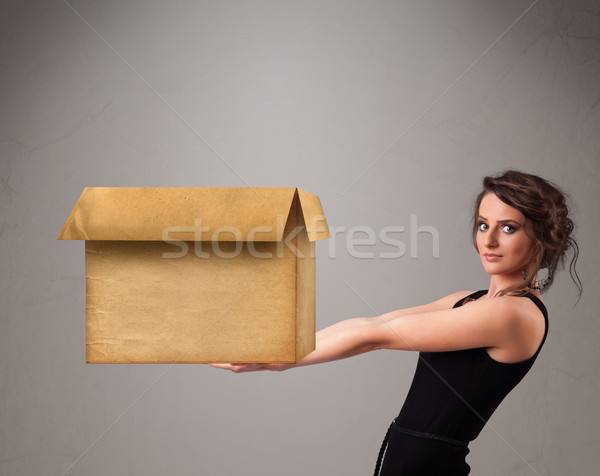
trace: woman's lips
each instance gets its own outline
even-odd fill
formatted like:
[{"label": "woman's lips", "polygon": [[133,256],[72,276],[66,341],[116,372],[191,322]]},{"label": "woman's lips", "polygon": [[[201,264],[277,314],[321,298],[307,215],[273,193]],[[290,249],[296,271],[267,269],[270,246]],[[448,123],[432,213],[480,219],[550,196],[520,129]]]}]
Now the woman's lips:
[{"label": "woman's lips", "polygon": [[483,256],[489,261],[496,261],[500,259],[503,256],[490,253],[487,253]]}]

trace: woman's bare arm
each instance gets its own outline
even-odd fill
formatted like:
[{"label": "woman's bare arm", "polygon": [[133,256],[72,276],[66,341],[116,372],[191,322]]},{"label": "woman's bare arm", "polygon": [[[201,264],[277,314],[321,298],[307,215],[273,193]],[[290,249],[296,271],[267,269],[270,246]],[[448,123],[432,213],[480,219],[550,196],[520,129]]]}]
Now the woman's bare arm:
[{"label": "woman's bare arm", "polygon": [[403,315],[387,321],[371,318],[369,324],[342,329],[328,337],[322,339],[315,350],[293,366],[302,366],[338,360],[378,349],[391,349],[436,352],[462,350],[471,348],[504,346],[508,341],[518,340],[522,330],[522,308],[512,296],[499,298],[478,300],[466,306],[435,311],[427,311],[416,314]]},{"label": "woman's bare arm", "polygon": [[316,335],[317,341],[323,338],[328,337],[344,329],[373,324],[374,321],[383,321],[388,322],[403,316],[447,309],[450,309],[456,302],[472,293],[472,291],[459,291],[446,296],[427,304],[393,311],[374,317],[364,317],[352,318],[341,321],[319,331]]},{"label": "woman's bare arm", "polygon": [[456,302],[470,293],[468,290],[451,294],[429,304],[390,312],[380,316],[363,318],[352,318],[341,321],[317,332],[316,337],[316,349],[301,360],[294,364],[224,364],[209,364],[215,367],[227,369],[237,372],[243,372],[265,370],[274,370],[279,371],[291,368],[338,360],[360,354],[377,348],[377,342],[373,342],[370,337],[374,330],[379,330],[381,325],[386,325],[406,316],[416,316],[450,309]]}]

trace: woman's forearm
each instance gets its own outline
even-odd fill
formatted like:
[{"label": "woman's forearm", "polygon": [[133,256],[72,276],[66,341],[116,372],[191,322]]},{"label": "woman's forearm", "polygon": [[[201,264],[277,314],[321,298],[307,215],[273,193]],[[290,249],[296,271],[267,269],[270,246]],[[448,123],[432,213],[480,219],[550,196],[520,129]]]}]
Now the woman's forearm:
[{"label": "woman's forearm", "polygon": [[352,318],[341,321],[336,323],[321,330],[316,333],[316,340],[318,343],[321,339],[329,337],[342,330],[367,325],[371,322],[371,318],[360,317],[358,318]]},{"label": "woman's forearm", "polygon": [[296,363],[291,365],[291,367],[297,367],[327,362],[346,358],[361,354],[375,349],[375,344],[369,340],[365,331],[365,322],[357,322],[352,323],[346,322],[346,326],[338,326],[335,331],[324,337],[317,340],[316,349],[312,352]]}]

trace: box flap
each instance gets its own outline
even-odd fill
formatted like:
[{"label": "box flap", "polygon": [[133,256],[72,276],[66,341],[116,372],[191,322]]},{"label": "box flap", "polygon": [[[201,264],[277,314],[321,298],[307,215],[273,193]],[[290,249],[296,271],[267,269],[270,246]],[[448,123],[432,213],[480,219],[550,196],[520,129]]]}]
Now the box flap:
[{"label": "box flap", "polygon": [[301,208],[308,235],[310,241],[313,241],[330,238],[330,234],[319,197],[303,190],[298,188],[299,199]]},{"label": "box flap", "polygon": [[[64,240],[111,240],[166,241],[170,240],[193,241],[281,241],[296,187],[86,187],[78,200],[57,239]],[[298,189],[300,201],[308,232],[311,241],[330,237],[318,196]]]}]

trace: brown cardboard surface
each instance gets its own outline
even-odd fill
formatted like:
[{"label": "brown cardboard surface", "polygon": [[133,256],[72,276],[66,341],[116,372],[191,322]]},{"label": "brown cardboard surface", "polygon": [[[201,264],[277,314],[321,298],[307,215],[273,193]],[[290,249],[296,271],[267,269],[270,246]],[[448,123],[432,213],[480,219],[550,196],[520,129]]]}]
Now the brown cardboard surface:
[{"label": "brown cardboard surface", "polygon": [[[191,241],[213,241],[218,231],[217,241],[278,241],[282,239],[282,235],[296,190],[300,191],[300,198],[311,241],[328,238],[329,232],[320,202],[317,196],[293,187],[262,187],[258,188],[240,187],[86,187],[73,209],[57,239],[70,240],[164,241],[168,239]],[[233,227],[237,232],[229,232]]]},{"label": "brown cardboard surface", "polygon": [[[296,266],[296,361],[300,360],[314,350],[316,345],[316,299],[316,269],[315,242],[309,241],[308,234],[303,233],[298,235],[295,245],[298,250]],[[304,226],[304,214],[301,208],[297,214],[297,226]]]},{"label": "brown cardboard surface", "polygon": [[[86,361],[92,362],[295,362],[296,302],[296,260],[290,250],[281,258],[255,260],[245,247],[236,259],[222,259],[212,253],[210,258],[199,258],[192,253],[177,259],[156,259],[169,246],[162,242],[108,241],[86,241]],[[256,243],[258,251],[275,253],[276,243]],[[233,252],[236,243],[222,242],[222,251]]]},{"label": "brown cardboard surface", "polygon": [[[84,190],[57,239],[86,239],[86,360],[91,363],[146,362],[295,362],[315,349],[315,240],[329,237],[329,232],[318,197],[297,188],[179,188],[91,187]],[[210,233],[222,227],[236,227],[246,240],[231,241],[223,234],[217,242],[187,230],[177,231],[177,223],[190,224],[199,217]],[[176,230],[168,237],[179,242],[163,240],[162,226]],[[270,227],[258,240],[257,227]],[[196,240],[182,240],[191,234]]]},{"label": "brown cardboard surface", "polygon": [[328,228],[319,197],[301,189],[297,189],[301,208],[303,216],[304,226],[306,226],[309,241],[314,241],[330,237]]}]

